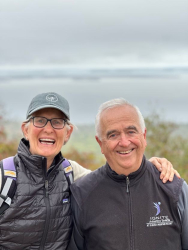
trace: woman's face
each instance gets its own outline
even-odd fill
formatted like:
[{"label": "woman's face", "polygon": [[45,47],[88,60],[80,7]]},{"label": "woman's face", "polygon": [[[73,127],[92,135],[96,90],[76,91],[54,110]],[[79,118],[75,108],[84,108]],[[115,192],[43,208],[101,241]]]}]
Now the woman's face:
[{"label": "woman's face", "polygon": [[[56,155],[61,151],[61,149],[65,142],[67,142],[73,130],[73,129],[72,125],[70,130],[69,131],[66,125],[63,129],[55,129],[52,127],[50,122],[47,123],[45,127],[41,128],[36,127],[33,125],[33,121],[31,120],[28,126],[23,123],[22,125],[22,129],[25,136],[28,141],[29,139],[30,146],[30,150],[31,154],[36,155],[47,157],[47,160],[53,160]],[[34,116],[40,116],[45,117],[49,119],[56,118],[65,118],[64,114],[60,111],[56,109],[52,108],[48,108],[37,111],[32,115]]]}]

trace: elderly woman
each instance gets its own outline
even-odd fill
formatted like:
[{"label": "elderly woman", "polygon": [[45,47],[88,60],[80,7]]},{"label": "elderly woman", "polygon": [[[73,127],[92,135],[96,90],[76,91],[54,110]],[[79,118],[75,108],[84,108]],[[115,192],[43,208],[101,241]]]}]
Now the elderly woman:
[{"label": "elderly woman", "polygon": [[[17,189],[9,208],[1,215],[0,222],[0,245],[2,250],[10,249],[17,250],[35,250],[39,249],[52,250],[65,250],[70,240],[72,225],[70,202],[69,185],[63,169],[62,163],[64,159],[61,153],[61,148],[69,139],[73,130],[73,126],[70,122],[69,107],[67,100],[57,93],[42,93],[33,98],[26,114],[26,120],[22,124],[22,129],[24,136],[19,145],[17,154],[14,158],[14,162],[17,175]],[[87,174],[90,172],[74,162],[70,161],[72,165],[75,179]],[[169,162],[163,160],[167,170],[164,170],[163,175],[166,171],[166,178],[172,179],[174,171],[172,167],[168,167]],[[159,159],[152,159],[160,168]]]}]

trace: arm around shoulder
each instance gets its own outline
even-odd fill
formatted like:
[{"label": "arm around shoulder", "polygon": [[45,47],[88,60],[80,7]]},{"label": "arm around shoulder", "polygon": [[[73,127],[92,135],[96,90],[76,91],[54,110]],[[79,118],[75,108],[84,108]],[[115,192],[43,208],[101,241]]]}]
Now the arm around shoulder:
[{"label": "arm around shoulder", "polygon": [[87,174],[91,173],[91,170],[85,168],[80,165],[76,162],[71,160],[68,161],[70,162],[73,169],[74,181],[75,181],[80,178],[87,175]]}]

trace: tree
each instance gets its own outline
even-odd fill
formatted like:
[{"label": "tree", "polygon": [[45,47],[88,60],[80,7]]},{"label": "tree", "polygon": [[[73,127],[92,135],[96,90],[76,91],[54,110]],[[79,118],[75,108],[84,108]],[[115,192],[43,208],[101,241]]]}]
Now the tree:
[{"label": "tree", "polygon": [[147,143],[148,145],[145,153],[147,158],[154,156],[160,157],[164,157],[171,161],[174,167],[178,170],[182,177],[188,180],[188,138],[183,138],[182,136],[173,134],[178,129],[178,125],[174,123],[162,120],[158,114],[154,114],[145,118],[146,125],[147,129]]},{"label": "tree", "polygon": [[15,141],[8,141],[7,138],[4,127],[4,114],[2,106],[0,106],[0,160],[1,160],[12,155],[15,155],[17,150],[17,142]]},{"label": "tree", "polygon": [[74,148],[71,148],[68,152],[64,154],[64,157],[68,159],[73,160],[77,162],[82,166],[89,169],[94,170],[98,168],[104,164],[105,162],[104,158],[102,157],[97,156],[95,153],[91,152],[80,152]]}]

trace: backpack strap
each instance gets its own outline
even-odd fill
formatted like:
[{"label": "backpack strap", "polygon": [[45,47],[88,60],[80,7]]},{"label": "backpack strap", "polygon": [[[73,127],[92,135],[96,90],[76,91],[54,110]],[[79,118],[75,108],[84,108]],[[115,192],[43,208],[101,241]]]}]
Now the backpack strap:
[{"label": "backpack strap", "polygon": [[1,169],[2,178],[2,182],[0,194],[0,214],[1,214],[10,206],[11,202],[16,190],[16,172],[14,162],[14,157],[10,157],[2,160]]},{"label": "backpack strap", "polygon": [[70,186],[73,182],[73,170],[70,162],[65,158],[64,159],[62,163],[63,168],[65,173],[65,175],[68,181],[68,182]]}]

